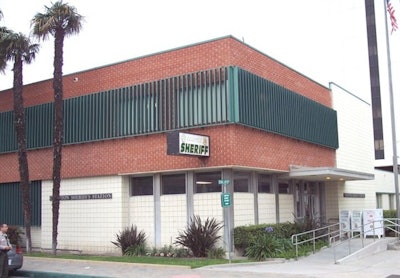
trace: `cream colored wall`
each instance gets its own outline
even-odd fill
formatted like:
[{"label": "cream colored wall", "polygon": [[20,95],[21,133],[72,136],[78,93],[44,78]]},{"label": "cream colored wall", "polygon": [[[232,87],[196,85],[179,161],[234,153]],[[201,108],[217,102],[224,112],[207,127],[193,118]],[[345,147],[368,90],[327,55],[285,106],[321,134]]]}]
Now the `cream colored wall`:
[{"label": "cream colored wall", "polygon": [[[36,226],[32,226],[31,229],[32,250],[33,249],[40,249],[41,247],[41,228]],[[20,234],[22,242],[20,244],[24,247],[26,247],[26,231],[24,227],[19,227],[20,231],[24,232],[21,234]]]},{"label": "cream colored wall", "polygon": [[187,226],[187,214],[186,195],[182,194],[173,194],[169,195],[163,195],[160,197],[161,217],[161,246],[167,245],[166,246],[172,245],[178,236],[180,231],[184,231]]},{"label": "cream colored wall", "polygon": [[222,222],[223,220],[223,209],[221,206],[221,193],[197,193],[199,194],[194,194],[193,199],[193,203],[194,215],[199,215],[202,221],[207,219],[207,217],[211,218],[215,218],[217,221]]},{"label": "cream colored wall", "polygon": [[326,213],[326,218],[328,222],[329,223],[333,223],[338,222],[339,218],[339,209],[338,196],[339,186],[343,186],[338,183],[334,182],[330,183],[325,183],[325,187]]},{"label": "cream colored wall", "polygon": [[390,208],[390,198],[389,194],[382,194],[381,199],[382,197],[382,206],[381,208],[385,210],[389,210]]},{"label": "cream colored wall", "polygon": [[252,193],[245,193],[235,192],[234,195],[234,223],[235,227],[239,226],[250,225],[254,224],[254,194]]},{"label": "cream colored wall", "polygon": [[[194,194],[193,198],[193,202],[194,215],[198,215],[201,219],[203,224],[207,218],[214,218],[218,222],[225,226],[223,215],[224,208],[222,208],[221,203],[221,193],[197,193],[199,194]],[[217,244],[217,246],[223,247],[223,233],[224,229],[222,227],[218,234],[222,238]]]},{"label": "cream colored wall", "polygon": [[153,195],[149,196],[135,196],[130,198],[129,215],[130,225],[136,225],[138,231],[143,231],[146,235],[146,244],[149,246],[154,246],[155,242],[154,227],[154,216],[155,218],[154,209],[154,199]]},{"label": "cream colored wall", "polygon": [[333,107],[337,112],[338,131],[339,147],[336,151],[336,168],[345,169],[373,174],[374,170],[374,145],[371,106],[370,104],[338,86],[332,85],[333,99]]},{"label": "cream colored wall", "polygon": [[[336,151],[336,167],[342,169],[350,170],[370,174],[375,174],[374,163],[374,151],[373,124],[370,104],[337,85],[333,84],[331,87],[333,95],[333,107],[337,112],[338,129],[339,147]],[[378,188],[376,180],[359,180],[334,183],[326,183],[327,193],[331,206],[327,212],[327,218],[338,218],[340,210],[356,210],[376,208],[376,192]],[[365,194],[365,198],[356,198],[344,197],[342,193],[350,193]],[[337,207],[338,211],[335,212],[336,207],[333,203],[337,197]],[[329,189],[331,187],[337,187],[336,191]]]},{"label": "cream colored wall", "polygon": [[[375,175],[376,191],[382,193],[386,193],[390,192],[393,193],[395,192],[394,179],[394,175],[392,172],[377,170],[375,170]],[[400,176],[399,179],[400,181]]]},{"label": "cream colored wall", "polygon": [[276,211],[275,194],[265,193],[258,193],[258,206],[259,224],[264,224],[275,223],[276,221]]},{"label": "cream colored wall", "polygon": [[279,210],[280,208],[279,217],[279,223],[283,223],[288,221],[293,222],[294,218],[294,198],[292,194],[279,194]]},{"label": "cream colored wall", "polygon": [[[346,182],[344,186],[339,186],[338,197],[339,210],[355,210],[372,209],[376,209],[376,192],[375,181],[373,180],[371,181],[368,180],[364,181],[350,181]],[[365,198],[357,198],[343,197],[343,193],[350,193],[365,194]]]},{"label": "cream colored wall", "polygon": [[39,248],[41,245],[41,228],[39,227],[31,227],[31,234],[32,244],[32,248]]},{"label": "cream colored wall", "polygon": [[[103,254],[114,253],[119,254],[121,251],[110,242],[116,239],[116,234],[120,232],[127,224],[128,214],[128,200],[129,196],[127,182],[125,178],[118,176],[112,177],[101,177],[81,179],[74,179],[62,180],[61,184],[60,195],[74,195],[87,194],[112,193],[112,199],[86,200],[76,200],[60,201],[60,213],[58,229],[58,249],[79,250],[85,253],[90,253]],[[52,181],[44,181],[42,184],[42,224],[41,247],[45,249],[51,249],[52,243],[52,213],[51,202],[49,198],[52,194]]]}]

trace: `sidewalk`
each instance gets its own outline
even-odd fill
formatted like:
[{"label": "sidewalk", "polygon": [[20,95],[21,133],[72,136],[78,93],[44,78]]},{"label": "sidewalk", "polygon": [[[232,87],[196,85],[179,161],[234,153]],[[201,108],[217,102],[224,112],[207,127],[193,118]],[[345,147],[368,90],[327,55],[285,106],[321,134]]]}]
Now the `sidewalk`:
[{"label": "sidewalk", "polygon": [[[299,260],[272,260],[268,262],[236,264],[217,265],[194,269],[178,266],[165,266],[124,263],[104,262],[58,259],[25,257],[23,269],[11,277],[66,277],[121,277],[125,278],[132,277],[161,278],[159,277],[174,278],[226,278],[247,277],[251,278],[268,277],[289,277],[339,277],[343,278],[360,276],[364,278],[383,277],[400,277],[400,251],[385,250],[389,239],[380,239],[361,251],[357,252],[348,258],[340,260],[335,265],[333,249],[328,248],[306,257],[299,258]],[[340,245],[336,249],[336,255],[342,254],[346,255],[349,246]],[[349,247],[356,248],[361,243],[354,240]]]}]

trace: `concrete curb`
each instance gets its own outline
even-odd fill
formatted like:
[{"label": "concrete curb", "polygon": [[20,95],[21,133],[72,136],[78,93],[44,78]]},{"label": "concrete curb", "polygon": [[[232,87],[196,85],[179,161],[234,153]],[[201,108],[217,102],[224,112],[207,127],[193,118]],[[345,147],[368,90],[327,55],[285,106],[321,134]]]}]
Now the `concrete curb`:
[{"label": "concrete curb", "polygon": [[25,271],[21,270],[17,272],[18,277],[22,277],[39,278],[110,278],[108,277],[100,276],[82,275],[70,274],[62,273],[50,272],[30,271]]},{"label": "concrete curb", "polygon": [[114,264],[129,265],[143,266],[154,267],[166,268],[187,269],[191,269],[191,267],[189,266],[177,265],[157,264],[139,263],[124,262],[104,261],[97,260],[73,259],[55,258],[41,257],[27,256],[25,257],[29,257],[29,259],[37,260],[41,260],[46,261],[44,260],[53,261],[60,261],[69,262],[73,261],[77,262],[99,264],[109,264],[116,265]]}]

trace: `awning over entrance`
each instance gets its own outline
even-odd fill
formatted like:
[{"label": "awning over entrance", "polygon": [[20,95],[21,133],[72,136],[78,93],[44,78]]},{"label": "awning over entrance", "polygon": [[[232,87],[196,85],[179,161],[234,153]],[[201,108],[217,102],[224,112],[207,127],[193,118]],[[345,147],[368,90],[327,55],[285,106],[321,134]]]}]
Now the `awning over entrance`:
[{"label": "awning over entrance", "polygon": [[310,167],[294,166],[290,166],[290,170],[287,176],[289,178],[296,178],[304,180],[313,181],[341,181],[364,180],[373,180],[374,176],[373,174],[355,171],[336,168],[334,167]]}]

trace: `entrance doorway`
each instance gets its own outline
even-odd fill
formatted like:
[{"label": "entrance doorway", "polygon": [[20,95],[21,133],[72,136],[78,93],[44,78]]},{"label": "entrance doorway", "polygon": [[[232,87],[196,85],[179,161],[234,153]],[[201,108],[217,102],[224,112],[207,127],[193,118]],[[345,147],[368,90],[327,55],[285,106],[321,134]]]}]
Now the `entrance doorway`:
[{"label": "entrance doorway", "polygon": [[300,181],[295,183],[295,196],[296,218],[299,219],[311,219],[319,222],[321,219],[321,184],[317,182],[302,182]]}]

